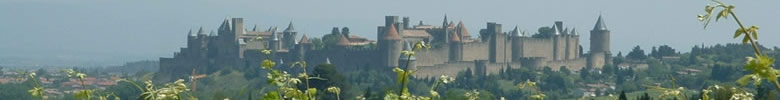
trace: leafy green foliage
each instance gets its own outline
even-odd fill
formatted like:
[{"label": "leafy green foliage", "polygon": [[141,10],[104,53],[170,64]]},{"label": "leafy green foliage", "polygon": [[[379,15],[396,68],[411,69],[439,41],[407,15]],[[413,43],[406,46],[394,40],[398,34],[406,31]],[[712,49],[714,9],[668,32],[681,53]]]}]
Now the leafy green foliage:
[{"label": "leafy green foliage", "polygon": [[705,14],[698,16],[699,21],[704,22],[705,28],[709,23],[713,15],[714,9],[721,8],[722,10],[714,16],[717,22],[721,18],[727,19],[730,14],[732,16],[739,26],[739,27],[735,32],[733,37],[736,38],[743,36],[742,43],[746,44],[750,43],[754,49],[755,53],[755,57],[747,57],[747,61],[745,65],[745,69],[752,72],[752,74],[748,74],[737,80],[737,82],[742,86],[746,85],[750,80],[750,79],[754,80],[754,85],[760,85],[762,79],[766,79],[774,84],[777,90],[780,91],[780,84],[777,79],[779,72],[773,68],[774,58],[762,54],[756,41],[758,38],[758,26],[745,27],[742,23],[737,17],[732,10],[736,7],[735,6],[726,4],[722,2],[715,0],[711,0],[717,4],[716,6],[711,6],[709,5],[705,6]]},{"label": "leafy green foliage", "polygon": [[635,46],[632,50],[633,51],[630,51],[626,57],[627,58],[635,60],[642,60],[647,59],[647,55],[645,54],[644,50],[642,50],[639,46]]},{"label": "leafy green foliage", "polygon": [[[267,74],[267,83],[276,86],[277,90],[272,92],[267,92],[264,97],[264,99],[281,99],[279,98],[288,99],[311,100],[316,99],[317,89],[309,87],[309,79],[311,79],[306,71],[307,64],[304,62],[296,62],[290,65],[294,67],[297,65],[301,67],[304,72],[299,74],[296,78],[286,72],[288,71],[282,71],[278,69],[275,69],[276,63],[266,56],[267,58],[262,61],[261,68],[267,70],[269,70]],[[305,80],[305,85],[306,85],[305,89],[301,90],[297,89],[297,85],[301,83],[301,79]],[[269,50],[263,50],[262,52],[266,55],[270,55],[272,52]],[[277,94],[279,96],[273,96]]]}]

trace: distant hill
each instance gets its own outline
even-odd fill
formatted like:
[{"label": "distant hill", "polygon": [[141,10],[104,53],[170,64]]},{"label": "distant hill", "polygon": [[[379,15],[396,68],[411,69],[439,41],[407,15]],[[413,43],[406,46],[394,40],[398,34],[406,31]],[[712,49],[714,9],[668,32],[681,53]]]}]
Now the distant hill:
[{"label": "distant hill", "polygon": [[105,68],[104,71],[111,72],[116,72],[133,74],[140,71],[151,72],[157,72],[159,69],[159,61],[153,60],[142,60],[144,61],[140,61],[130,62],[126,63],[120,66],[116,66],[108,67]]}]

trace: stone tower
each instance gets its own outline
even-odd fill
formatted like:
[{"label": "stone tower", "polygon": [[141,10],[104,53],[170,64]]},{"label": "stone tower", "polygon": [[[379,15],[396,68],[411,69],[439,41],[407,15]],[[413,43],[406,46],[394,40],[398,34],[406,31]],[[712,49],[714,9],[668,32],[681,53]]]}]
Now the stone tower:
[{"label": "stone tower", "polygon": [[523,51],[522,37],[522,33],[521,35],[517,26],[516,26],[511,33],[511,61],[514,62],[520,62],[522,57],[523,57]]},{"label": "stone tower", "polygon": [[306,61],[306,52],[312,49],[313,44],[312,43],[305,34],[304,34],[298,43],[296,49],[297,53],[297,57],[296,55],[298,61]]},{"label": "stone tower", "polygon": [[459,22],[456,28],[456,32],[460,37],[458,38],[462,41],[465,41],[471,37],[470,34],[467,29],[463,23],[463,21],[459,21]]},{"label": "stone tower", "polygon": [[191,28],[188,33],[187,44],[187,48],[195,48],[196,46],[195,42],[197,42],[197,36],[195,33],[194,35]]},{"label": "stone tower", "polygon": [[501,24],[497,24],[494,22],[488,22],[487,25],[487,35],[489,43],[488,60],[491,63],[496,63],[497,61],[497,44],[498,40],[497,36],[499,33],[500,35],[502,30],[501,28]]},{"label": "stone tower", "polygon": [[398,58],[402,49],[401,38],[398,33],[396,27],[395,29],[395,25],[390,25],[386,30],[384,37],[380,39],[382,39],[384,45],[380,45],[380,50],[382,50],[382,56],[384,60],[381,62],[383,63],[385,67],[394,67],[398,66]]},{"label": "stone tower", "polygon": [[294,48],[295,43],[297,35],[297,33],[294,28],[292,22],[290,22],[288,26],[283,32],[283,48],[292,49]]},{"label": "stone tower", "polygon": [[238,40],[239,36],[244,33],[243,24],[243,18],[232,18],[230,19],[225,19],[219,29],[218,34],[218,41],[216,50],[217,52],[216,56],[217,56],[216,66],[223,67],[232,67],[238,64],[240,57],[239,52],[239,47]]},{"label": "stone tower", "polygon": [[611,52],[609,51],[610,47],[610,32],[607,28],[601,16],[600,15],[594,27],[591,31],[591,35],[590,39],[591,43],[590,51],[593,52]]},{"label": "stone tower", "polygon": [[403,18],[402,22],[403,20],[402,24],[404,25],[402,25],[403,29],[410,29],[411,28],[410,25],[410,18],[408,17],[403,17]]},{"label": "stone tower", "polygon": [[461,61],[463,57],[462,43],[458,34],[451,34],[449,38],[449,62],[451,62],[452,63]]},{"label": "stone tower", "polygon": [[596,23],[594,27],[590,32],[591,32],[590,43],[590,51],[587,63],[588,67],[596,68],[600,68],[607,64],[613,63],[611,61],[612,55],[611,57],[610,46],[610,32],[607,28],[602,16],[599,16]]},{"label": "stone tower", "polygon": [[[412,55],[413,56],[404,55],[406,54],[401,54],[399,58],[399,60],[398,64],[400,68],[408,67],[407,69],[415,70],[417,69],[416,62],[416,57]],[[404,41],[404,45],[403,50],[407,50],[411,51],[412,49],[411,44],[413,44],[407,41]]]},{"label": "stone tower", "polygon": [[268,47],[271,51],[275,52],[281,49],[281,45],[280,40],[278,37],[278,35],[276,31],[276,29],[273,29],[269,32],[271,32],[271,37],[269,38],[271,38],[268,43],[269,43],[269,47]]},{"label": "stone tower", "polygon": [[561,22],[556,22],[556,24],[552,26],[553,30],[553,34],[555,34],[552,36],[553,42],[553,56],[552,60],[556,61],[559,60],[563,60],[563,59],[565,56],[565,41],[564,43],[565,38],[560,29],[561,29],[558,24]]}]

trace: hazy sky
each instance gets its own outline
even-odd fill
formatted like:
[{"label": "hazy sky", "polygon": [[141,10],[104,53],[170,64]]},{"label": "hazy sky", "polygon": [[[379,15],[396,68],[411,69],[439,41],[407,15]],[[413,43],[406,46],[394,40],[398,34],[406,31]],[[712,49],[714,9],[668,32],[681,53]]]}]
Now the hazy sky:
[{"label": "hazy sky", "polygon": [[[692,45],[724,43],[733,43],[739,41],[731,38],[733,32],[737,27],[731,19],[713,23],[707,30],[703,30],[701,23],[696,20],[696,15],[702,13],[707,0],[397,0],[393,1],[361,0],[281,0],[275,1],[259,0],[75,0],[1,0],[0,5],[0,59],[0,63],[13,62],[7,59],[22,59],[33,64],[119,64],[126,61],[147,60],[154,60],[160,57],[170,57],[180,48],[185,46],[187,31],[202,26],[207,30],[216,29],[223,19],[229,17],[244,17],[247,29],[257,24],[261,30],[273,26],[285,27],[291,20],[300,33],[318,37],[330,32],[331,27],[350,27],[352,33],[373,39],[376,33],[376,26],[383,25],[384,15],[410,16],[414,25],[421,20],[427,24],[440,25],[444,14],[449,15],[449,20],[463,21],[473,36],[477,36],[479,29],[486,27],[486,22],[496,22],[503,25],[506,32],[516,26],[523,30],[534,33],[538,27],[552,25],[554,21],[564,21],[565,27],[575,27],[581,35],[582,46],[587,49],[589,45],[589,33],[599,15],[603,15],[612,37],[612,49],[614,53],[621,51],[625,53],[637,44],[648,50],[650,46],[667,44],[679,50],[687,52]],[[780,45],[780,21],[779,0],[754,0],[744,1],[724,0],[736,5],[736,12],[745,24],[761,26],[760,42],[764,45],[771,47]]]}]

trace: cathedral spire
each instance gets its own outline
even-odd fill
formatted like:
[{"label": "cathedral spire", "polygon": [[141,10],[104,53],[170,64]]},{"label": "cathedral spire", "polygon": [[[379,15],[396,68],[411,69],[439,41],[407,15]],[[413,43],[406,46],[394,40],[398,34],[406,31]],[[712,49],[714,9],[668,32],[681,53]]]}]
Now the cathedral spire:
[{"label": "cathedral spire", "polygon": [[595,25],[593,29],[594,30],[608,30],[606,26],[604,21],[603,20],[602,16],[600,14]]},{"label": "cathedral spire", "polygon": [[447,14],[445,14],[444,17],[444,19],[442,23],[443,23],[442,26],[442,28],[447,28],[448,27],[448,23]]},{"label": "cathedral spire", "polygon": [[295,31],[293,25],[292,21],[291,20],[288,26],[285,30],[284,32],[294,32]]}]

